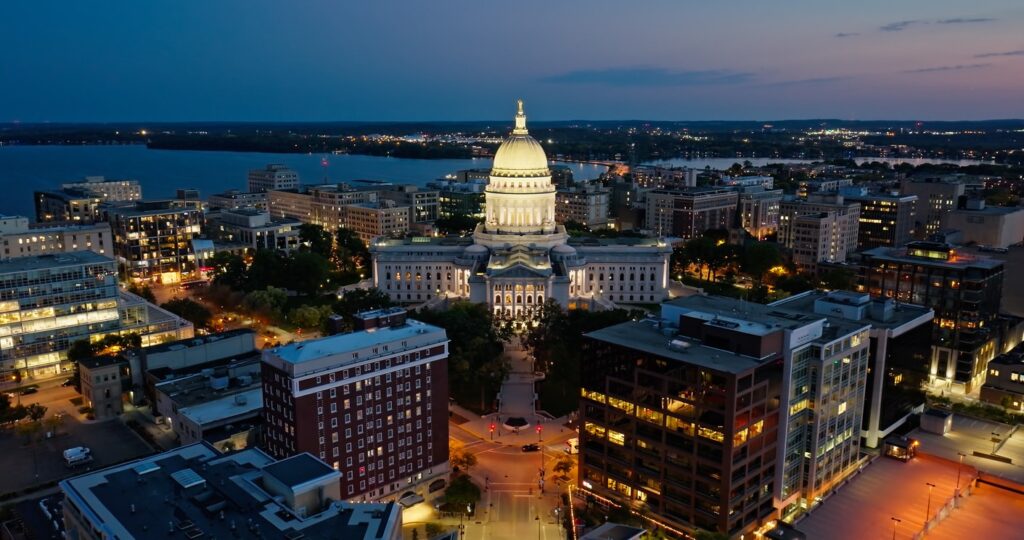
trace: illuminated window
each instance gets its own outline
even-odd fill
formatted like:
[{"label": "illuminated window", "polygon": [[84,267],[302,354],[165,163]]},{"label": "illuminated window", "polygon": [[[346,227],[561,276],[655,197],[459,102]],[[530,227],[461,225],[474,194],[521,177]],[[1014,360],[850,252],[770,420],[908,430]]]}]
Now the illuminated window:
[{"label": "illuminated window", "polygon": [[844,401],[839,403],[837,411],[837,414],[842,414],[846,411],[847,407],[847,403]]},{"label": "illuminated window", "polygon": [[724,436],[722,432],[709,428],[698,425],[697,432],[699,436],[705,438],[718,442],[724,442]]},{"label": "illuminated window", "polygon": [[608,429],[608,440],[613,443],[621,446],[625,446],[625,439],[623,433]]},{"label": "illuminated window", "polygon": [[619,409],[624,411],[629,414],[634,414],[635,407],[633,403],[623,400],[611,397],[608,397],[607,400],[608,405]]}]

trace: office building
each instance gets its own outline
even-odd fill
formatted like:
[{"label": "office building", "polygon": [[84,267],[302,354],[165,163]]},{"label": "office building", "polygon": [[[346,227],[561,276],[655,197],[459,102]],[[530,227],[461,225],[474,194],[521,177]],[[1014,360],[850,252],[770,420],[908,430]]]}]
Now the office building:
[{"label": "office building", "polygon": [[34,197],[36,216],[36,221],[40,223],[49,222],[65,222],[90,223],[100,219],[100,205],[105,201],[99,194],[85,189],[67,189],[56,191],[35,191]]},{"label": "office building", "polygon": [[391,200],[382,200],[375,203],[365,203],[348,205],[344,207],[342,213],[343,218],[342,226],[356,233],[361,240],[368,244],[378,237],[399,238],[404,236],[410,231],[410,207],[398,206]]},{"label": "office building", "polygon": [[998,317],[1003,286],[1004,270],[1002,261],[963,253],[948,245],[928,242],[913,242],[901,248],[877,248],[862,252],[859,264],[860,289],[876,297],[889,297],[899,302],[931,307],[934,311],[932,338],[932,354],[929,364],[929,382],[934,391],[955,391],[969,394],[983,383],[987,364],[997,353],[1000,338],[995,323]]},{"label": "office building", "polygon": [[[379,200],[377,189],[357,189],[345,184],[327,184],[325,185],[307,186],[300,189],[284,190],[275,190],[268,192],[268,205],[271,215],[276,218],[286,217],[299,220],[303,223],[319,225],[332,232],[342,227],[349,227],[347,209],[350,205],[369,204],[376,204]],[[403,221],[408,223],[408,214]],[[390,208],[390,201],[384,204]],[[360,216],[364,213],[356,211]]]},{"label": "office building", "polygon": [[409,319],[401,308],[360,314],[361,330],[263,350],[264,427],[262,447],[274,456],[283,457],[308,452],[332,465],[340,474],[341,496],[348,500],[380,500],[400,497],[410,490],[426,497],[448,474],[448,388],[447,377],[448,337],[443,329]]},{"label": "office building", "polygon": [[263,169],[256,169],[248,171],[248,192],[266,192],[274,190],[283,190],[298,189],[300,186],[300,180],[297,172],[281,164],[269,164]]},{"label": "office building", "polygon": [[814,273],[821,262],[842,262],[857,249],[860,208],[859,203],[845,201],[840,195],[811,195],[808,200],[790,199],[781,201],[778,234],[778,243],[787,248],[791,252],[794,263],[800,271]]},{"label": "office building", "polygon": [[244,246],[244,250],[251,253],[260,250],[267,250],[289,252],[298,247],[301,222],[292,218],[272,218],[269,212],[250,207],[234,209],[224,209],[206,214],[208,231],[211,236],[223,242]]},{"label": "office building", "polygon": [[596,183],[586,183],[558,189],[556,196],[555,218],[557,223],[575,222],[591,229],[607,228],[609,220],[610,191]]},{"label": "office building", "polygon": [[223,209],[255,208],[264,211],[268,210],[267,197],[267,192],[243,192],[239,190],[229,190],[222,193],[211,195],[207,201],[208,207],[211,211]]},{"label": "office building", "polygon": [[818,314],[842,322],[870,324],[870,345],[864,404],[862,435],[865,447],[878,448],[879,442],[902,425],[912,414],[920,412],[926,403],[922,385],[928,381],[928,366],[931,356],[931,323],[934,313],[930,308],[903,303],[897,303],[889,298],[871,298],[868,294],[843,291],[809,291],[775,302],[771,306],[793,311]]},{"label": "office building", "polygon": [[713,229],[727,229],[735,226],[739,193],[731,187],[704,187],[679,190],[657,189],[646,193],[646,228],[658,236],[672,236],[684,239],[689,239],[701,236],[705,231]]},{"label": "office building", "polygon": [[432,189],[438,190],[439,218],[446,218],[466,216],[479,219],[484,217],[485,209],[484,191],[487,183],[486,179],[474,178],[467,180],[459,181],[447,178],[430,182],[426,185]]},{"label": "office building", "polygon": [[378,191],[378,199],[383,200],[391,200],[396,206],[407,207],[409,211],[408,223],[429,223],[437,220],[440,214],[439,191],[432,189],[426,189],[413,185],[397,185],[386,187]]},{"label": "office building", "polygon": [[339,493],[338,472],[308,454],[301,454],[277,461],[255,447],[225,455],[206,443],[197,443],[77,476],[59,483],[63,497],[63,516],[67,538],[80,540],[135,539],[259,538],[271,540],[402,540],[402,518],[400,506],[393,504],[347,503]]},{"label": "office building", "polygon": [[87,250],[106,256],[113,256],[113,239],[110,226],[105,222],[93,223],[74,222],[29,224],[28,218],[20,216],[0,216],[0,260],[38,255],[73,252]]},{"label": "office building", "polygon": [[0,262],[0,377],[8,381],[16,374],[24,378],[48,378],[71,372],[73,366],[67,360],[67,352],[73,342],[80,340],[97,341],[106,335],[138,333],[145,344],[192,336],[192,325],[132,294],[118,291],[116,262],[88,250],[70,253],[24,257]]},{"label": "office building", "polygon": [[81,181],[64,183],[60,186],[62,190],[87,190],[93,192],[106,202],[131,201],[137,201],[142,199],[142,189],[137,180],[129,179],[107,179],[102,176],[87,176]]},{"label": "office building", "polygon": [[667,295],[667,270],[671,247],[655,238],[623,238],[571,241],[563,225],[556,223],[556,189],[551,182],[545,151],[528,133],[525,114],[520,104],[512,134],[498,147],[486,191],[486,217],[476,228],[471,238],[407,238],[375,241],[370,247],[374,266],[374,285],[399,303],[418,303],[439,297],[464,298],[476,303],[487,303],[497,316],[519,319],[518,325],[549,298],[566,307],[610,307],[615,303],[660,302]]},{"label": "office building", "polygon": [[594,495],[645,513],[653,522],[679,533],[693,534],[696,528],[737,536],[765,530],[779,515],[779,511],[809,506],[856,470],[859,460],[860,435],[869,342],[869,324],[832,321],[821,315],[754,304],[731,299],[698,295],[663,303],[661,319],[629,322],[587,334],[585,345],[588,361],[582,380],[579,484]]},{"label": "office building", "polygon": [[1006,248],[1024,241],[1024,207],[999,207],[987,206],[983,199],[966,200],[963,207],[946,211],[942,222],[944,228],[960,231],[960,241],[993,248]]},{"label": "office building", "polygon": [[946,227],[943,217],[949,212],[957,208],[961,197],[965,194],[965,186],[963,182],[957,179],[950,179],[939,177],[928,177],[905,179],[901,184],[900,191],[901,195],[918,196],[915,231],[917,239],[924,240]]},{"label": "office building", "polygon": [[696,187],[698,170],[690,168],[668,168],[652,166],[635,166],[630,169],[633,184],[645,188],[663,188],[667,186],[684,187]]},{"label": "office building", "polygon": [[987,378],[980,391],[980,399],[985,402],[1000,406],[1013,411],[1020,412],[1024,411],[1024,346],[1018,345],[1009,351],[996,357],[989,362],[988,367]]},{"label": "office building", "polygon": [[114,251],[119,263],[123,264],[128,278],[141,281],[158,281],[162,283],[176,283],[197,276],[197,267],[191,241],[200,235],[203,222],[203,212],[182,202],[166,201],[140,201],[131,206],[114,207],[105,211],[114,235]]},{"label": "office building", "polygon": [[797,196],[801,199],[807,199],[810,195],[817,194],[821,194],[838,193],[840,189],[854,185],[852,179],[844,178],[822,178],[810,180],[801,180],[798,185]]},{"label": "office building", "polygon": [[857,248],[861,250],[884,246],[899,247],[914,239],[917,218],[916,209],[918,199],[916,195],[902,195],[887,193],[871,193],[859,188],[847,188],[840,191],[846,201],[860,203]]},{"label": "office building", "polygon": [[770,176],[740,176],[734,177],[728,176],[724,176],[719,180],[719,185],[738,188],[743,188],[760,187],[766,190],[772,190],[774,187],[774,179]]},{"label": "office building", "polygon": [[767,189],[760,185],[739,188],[739,201],[738,214],[740,227],[757,240],[762,240],[777,232],[779,226],[780,206],[783,196],[783,190]]}]

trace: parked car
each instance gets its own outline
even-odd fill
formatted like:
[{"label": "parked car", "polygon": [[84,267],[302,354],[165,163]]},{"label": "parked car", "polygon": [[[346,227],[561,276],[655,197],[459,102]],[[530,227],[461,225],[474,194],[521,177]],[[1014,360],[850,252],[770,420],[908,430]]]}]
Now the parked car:
[{"label": "parked car", "polygon": [[75,378],[70,378],[66,380],[62,383],[62,387],[67,387],[74,386],[75,382]]},{"label": "parked car", "polygon": [[525,452],[535,452],[540,450],[540,446],[539,445],[535,443],[530,443],[532,444],[527,444],[522,446],[522,451]]},{"label": "parked car", "polygon": [[63,456],[68,467],[74,467],[91,462],[93,459],[91,451],[88,447],[73,447],[65,450],[64,449]]},{"label": "parked car", "polygon": [[21,395],[30,395],[38,392],[39,390],[38,386],[34,385],[21,389]]}]

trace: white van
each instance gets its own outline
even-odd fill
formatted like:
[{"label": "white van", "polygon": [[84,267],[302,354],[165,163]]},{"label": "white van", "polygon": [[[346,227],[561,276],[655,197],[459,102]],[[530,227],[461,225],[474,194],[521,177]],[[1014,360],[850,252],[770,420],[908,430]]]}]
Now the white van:
[{"label": "white van", "polygon": [[566,441],[566,452],[571,455],[575,455],[579,453],[578,443],[579,439],[577,438],[572,438]]},{"label": "white van", "polygon": [[74,467],[90,462],[94,459],[91,454],[91,450],[87,447],[74,447],[64,450],[63,456],[68,467]]}]

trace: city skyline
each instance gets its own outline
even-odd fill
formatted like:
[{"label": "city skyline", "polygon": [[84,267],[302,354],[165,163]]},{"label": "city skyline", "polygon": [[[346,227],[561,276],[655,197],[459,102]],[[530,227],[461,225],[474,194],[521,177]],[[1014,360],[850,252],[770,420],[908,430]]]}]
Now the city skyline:
[{"label": "city skyline", "polygon": [[45,10],[36,5],[8,6],[0,28],[8,45],[0,50],[0,73],[17,83],[0,89],[5,111],[0,122],[191,121],[293,121],[492,120],[518,96],[530,102],[532,120],[714,120],[814,118],[921,120],[1020,118],[1024,103],[1017,84],[1024,76],[1024,41],[1017,34],[1024,10],[1008,0],[992,0],[969,6],[949,1],[927,3],[915,1],[891,5],[875,1],[839,7],[800,1],[782,7],[743,2],[740,9],[658,2],[629,12],[612,3],[540,5],[534,2],[497,6],[458,2],[429,7],[405,2],[351,6],[316,1],[277,11],[272,3],[177,4],[175,12],[158,5],[112,4],[88,6],[57,2]]}]

